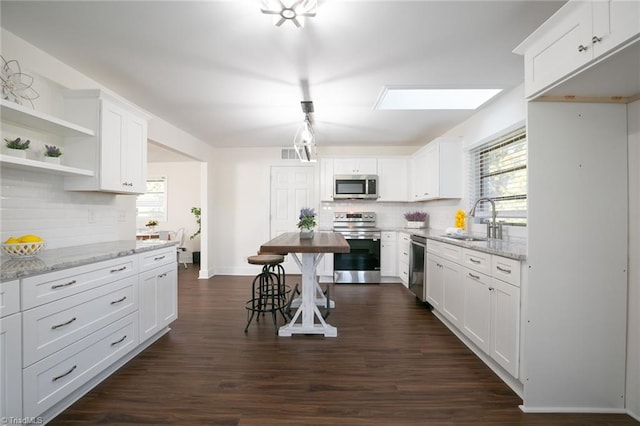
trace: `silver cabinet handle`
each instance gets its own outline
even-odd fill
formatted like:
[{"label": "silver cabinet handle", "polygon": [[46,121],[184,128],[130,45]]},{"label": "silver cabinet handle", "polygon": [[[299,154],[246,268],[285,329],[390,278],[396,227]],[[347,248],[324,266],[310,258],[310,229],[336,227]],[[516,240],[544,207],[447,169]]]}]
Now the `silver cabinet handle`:
[{"label": "silver cabinet handle", "polygon": [[111,305],[117,304],[122,302],[128,298],[125,296],[124,295],[121,299],[113,301],[110,302]]},{"label": "silver cabinet handle", "polygon": [[60,379],[65,377],[73,372],[77,367],[77,365],[74,365],[70,370],[63,374],[55,377],[51,380],[54,382]]},{"label": "silver cabinet handle", "polygon": [[56,289],[66,287],[74,284],[78,281],[75,280],[73,280],[69,282],[64,284],[59,284],[53,285],[52,284],[51,289]]},{"label": "silver cabinet handle", "polygon": [[162,255],[164,256],[161,256],[154,258],[154,261],[161,260],[165,258],[167,256]]},{"label": "silver cabinet handle", "polygon": [[477,280],[481,279],[480,278],[480,277],[475,275],[471,273],[468,273],[469,276]]},{"label": "silver cabinet handle", "polygon": [[490,291],[494,291],[495,289],[492,287],[488,287],[489,292]]},{"label": "silver cabinet handle", "polygon": [[602,41],[602,38],[597,36],[593,36],[592,39],[592,43],[595,44]]},{"label": "silver cabinet handle", "polygon": [[114,273],[123,271],[127,269],[127,267],[125,266],[122,267],[117,269],[114,269],[110,270],[110,273]]},{"label": "silver cabinet handle", "polygon": [[78,318],[74,317],[73,318],[64,323],[59,324],[51,326],[51,329],[54,330],[58,328],[66,326],[74,322]]},{"label": "silver cabinet handle", "polygon": [[124,335],[122,338],[114,342],[113,342],[110,344],[112,347],[121,343],[127,338],[127,335]]},{"label": "silver cabinet handle", "polygon": [[496,266],[497,269],[502,272],[507,274],[511,274],[511,270],[506,269],[499,267],[501,266]]},{"label": "silver cabinet handle", "polygon": [[584,46],[585,45],[581,45],[577,47],[579,52],[583,52],[588,50],[588,47]]},{"label": "silver cabinet handle", "polygon": [[476,264],[480,264],[481,262],[480,260],[476,260],[476,259],[470,257],[469,259],[472,263]]}]

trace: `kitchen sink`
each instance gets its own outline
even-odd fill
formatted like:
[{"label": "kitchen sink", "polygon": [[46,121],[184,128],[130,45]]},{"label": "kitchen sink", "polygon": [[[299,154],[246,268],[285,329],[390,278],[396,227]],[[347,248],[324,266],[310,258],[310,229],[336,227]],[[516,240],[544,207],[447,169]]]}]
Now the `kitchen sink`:
[{"label": "kitchen sink", "polygon": [[481,237],[477,237],[469,235],[442,235],[443,238],[448,238],[456,240],[472,242],[475,241],[485,241],[488,239]]}]

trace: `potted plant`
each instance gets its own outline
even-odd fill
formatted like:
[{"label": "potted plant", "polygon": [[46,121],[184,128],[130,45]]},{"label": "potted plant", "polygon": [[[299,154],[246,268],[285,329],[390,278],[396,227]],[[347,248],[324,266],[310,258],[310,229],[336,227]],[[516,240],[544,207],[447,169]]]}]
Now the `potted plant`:
[{"label": "potted plant", "polygon": [[13,140],[5,138],[6,145],[8,154],[13,156],[22,158],[26,158],[26,151],[29,147],[30,143],[30,140],[22,141],[20,137]]},{"label": "potted plant", "polygon": [[159,222],[157,220],[151,219],[147,221],[145,225],[146,226],[149,228],[150,232],[152,232],[155,230],[155,226],[158,226]]},{"label": "potted plant", "polygon": [[[192,235],[190,237],[191,240],[195,239],[201,232],[201,207],[191,207],[191,213],[195,216],[198,227],[197,231]],[[193,254],[193,264],[200,264],[200,256],[201,252],[198,250],[194,250],[192,256]]]},{"label": "potted plant", "polygon": [[62,151],[57,146],[53,145],[50,146],[45,144],[45,149],[44,158],[46,162],[57,164],[60,164],[60,156],[62,155]]},{"label": "potted plant", "polygon": [[404,214],[404,217],[407,221],[407,228],[422,228],[426,227],[426,221],[428,217],[428,213],[417,211],[413,212],[408,212]]},{"label": "potted plant", "polygon": [[316,225],[316,214],[313,208],[302,208],[300,212],[299,221],[297,226],[300,230],[300,239],[311,239],[313,236],[313,229]]}]

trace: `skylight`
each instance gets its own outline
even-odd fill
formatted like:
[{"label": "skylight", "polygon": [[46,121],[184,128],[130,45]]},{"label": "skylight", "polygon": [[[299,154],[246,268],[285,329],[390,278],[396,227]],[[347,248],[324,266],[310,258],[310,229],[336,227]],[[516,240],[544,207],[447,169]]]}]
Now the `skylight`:
[{"label": "skylight", "polygon": [[396,88],[384,87],[373,109],[384,110],[472,110],[477,108],[499,93],[503,89],[447,89],[405,88]]}]

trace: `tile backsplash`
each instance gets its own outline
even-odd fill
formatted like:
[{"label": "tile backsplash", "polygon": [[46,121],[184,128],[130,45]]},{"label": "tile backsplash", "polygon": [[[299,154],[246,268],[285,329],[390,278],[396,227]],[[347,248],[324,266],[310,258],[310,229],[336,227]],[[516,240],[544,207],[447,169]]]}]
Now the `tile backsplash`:
[{"label": "tile backsplash", "polygon": [[100,242],[135,238],[135,196],[92,192],[72,192],[64,190],[64,177],[58,175],[3,167],[0,173],[0,214],[1,222],[0,239],[4,241],[11,236],[17,237],[26,234],[37,234],[46,240],[48,249]]}]

